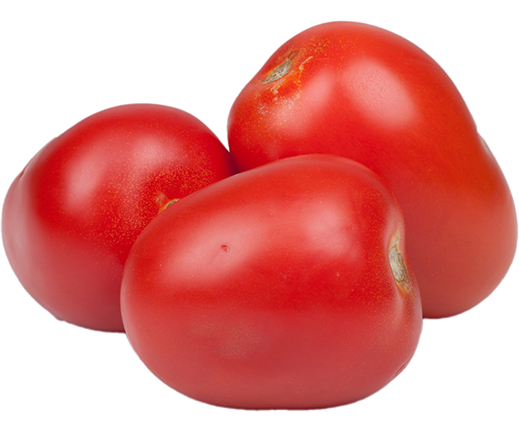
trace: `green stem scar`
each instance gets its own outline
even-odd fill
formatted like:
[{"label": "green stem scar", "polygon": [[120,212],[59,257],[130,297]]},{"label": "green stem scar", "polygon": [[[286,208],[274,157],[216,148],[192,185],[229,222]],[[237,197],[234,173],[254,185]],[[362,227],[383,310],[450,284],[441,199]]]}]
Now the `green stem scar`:
[{"label": "green stem scar", "polygon": [[394,277],[397,283],[402,289],[407,290],[411,290],[411,283],[409,279],[407,270],[403,256],[399,249],[400,237],[400,233],[397,233],[392,239],[389,247],[388,256],[391,269]]},{"label": "green stem scar", "polygon": [[171,200],[164,206],[163,210],[167,209],[168,207],[177,202],[181,199],[180,198],[176,198]]},{"label": "green stem scar", "polygon": [[291,52],[285,61],[284,61],[279,65],[273,69],[269,76],[261,82],[264,84],[268,84],[275,81],[280,79],[288,73],[292,66],[292,59],[296,56],[297,52]]},{"label": "green stem scar", "polygon": [[399,253],[396,246],[392,246],[389,251],[389,258],[390,264],[395,280],[400,283],[407,279],[407,273],[405,265],[401,253]]}]

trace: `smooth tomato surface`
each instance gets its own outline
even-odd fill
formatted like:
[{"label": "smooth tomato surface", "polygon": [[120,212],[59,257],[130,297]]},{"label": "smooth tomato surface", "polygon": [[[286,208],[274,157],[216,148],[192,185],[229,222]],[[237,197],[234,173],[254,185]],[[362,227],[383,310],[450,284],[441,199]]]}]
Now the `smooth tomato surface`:
[{"label": "smooth tomato surface", "polygon": [[206,125],[186,112],[164,105],[121,105],[96,113],[77,124],[42,148],[13,182],[3,204],[2,233],[5,250],[14,271],[25,288],[41,305],[59,319],[88,328],[110,331],[123,331],[119,297],[123,265],[131,246],[142,229],[172,201],[236,172],[229,153]]},{"label": "smooth tomato surface", "polygon": [[310,155],[286,159],[236,175],[205,188],[181,200],[152,221],[138,238],[129,255],[123,276],[121,305],[127,336],[138,355],[153,373],[174,389],[197,400],[228,407],[258,409],[285,408],[290,409],[319,408],[350,403],[368,396],[390,382],[408,363],[416,348],[422,325],[422,315],[418,289],[406,256],[402,213],[395,197],[374,173],[358,163],[341,157]]},{"label": "smooth tomato surface", "polygon": [[463,312],[479,303],[493,291],[505,275],[513,259],[517,241],[517,222],[514,204],[510,191],[496,160],[478,133],[472,117],[456,87],[438,64],[419,48],[403,38],[382,29],[360,23],[334,22],[313,27],[299,34],[280,47],[241,92],[234,103],[229,116],[228,131],[230,152],[239,169],[246,170],[277,159],[302,154],[327,153],[345,156],[366,165],[385,180],[397,196],[406,220],[408,253],[419,283],[425,317],[445,317]]}]

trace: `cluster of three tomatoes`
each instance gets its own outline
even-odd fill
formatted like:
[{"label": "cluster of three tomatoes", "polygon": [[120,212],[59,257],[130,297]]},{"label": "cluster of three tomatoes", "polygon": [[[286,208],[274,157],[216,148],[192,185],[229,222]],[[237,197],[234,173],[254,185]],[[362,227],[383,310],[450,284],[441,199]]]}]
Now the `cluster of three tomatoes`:
[{"label": "cluster of three tomatoes", "polygon": [[230,111],[228,127],[229,151],[204,123],[184,111],[163,105],[122,105],[90,116],[47,144],[15,179],[5,199],[2,226],[4,245],[12,268],[27,291],[58,319],[96,330],[125,331],[133,348],[154,374],[181,393],[205,402],[235,408],[319,408],[351,403],[373,394],[397,376],[411,360],[420,336],[423,317],[438,318],[456,315],[477,305],[495,289],[508,270],[516,249],[517,223],[512,196],[498,164],[477,129],[465,103],[449,77],[427,54],[405,39],[387,31],[361,23],[335,22],[309,28],[282,45],[243,89]]}]

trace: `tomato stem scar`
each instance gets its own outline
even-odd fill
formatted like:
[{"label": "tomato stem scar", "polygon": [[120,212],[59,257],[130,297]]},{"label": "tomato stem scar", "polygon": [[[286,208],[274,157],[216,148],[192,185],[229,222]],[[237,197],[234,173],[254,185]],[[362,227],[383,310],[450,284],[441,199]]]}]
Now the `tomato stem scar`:
[{"label": "tomato stem scar", "polygon": [[270,75],[266,79],[262,81],[263,84],[267,84],[275,81],[281,78],[286,75],[292,66],[292,59],[297,55],[298,51],[295,51],[290,53],[285,61],[273,69]]},{"label": "tomato stem scar", "polygon": [[171,200],[164,206],[163,211],[173,204],[179,201],[180,199],[181,198],[176,198]]},{"label": "tomato stem scar", "polygon": [[388,255],[389,255],[389,260],[393,275],[397,283],[409,283],[407,271],[402,255],[399,250],[398,246],[400,238],[399,233],[393,237],[391,242]]}]

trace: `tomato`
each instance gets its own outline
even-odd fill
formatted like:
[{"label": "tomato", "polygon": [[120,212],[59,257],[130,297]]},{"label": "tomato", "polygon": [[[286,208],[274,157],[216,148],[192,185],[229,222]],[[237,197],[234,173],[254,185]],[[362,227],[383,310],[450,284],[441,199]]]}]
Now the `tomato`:
[{"label": "tomato", "polygon": [[243,171],[277,159],[301,154],[326,153],[348,157],[366,165],[388,183],[400,202],[405,216],[409,257],[420,285],[424,316],[434,318],[456,315],[477,305],[495,289],[505,275],[515,254],[517,239],[517,222],[514,204],[508,185],[497,162],[478,132],[470,112],[452,81],[436,62],[420,49],[400,36],[376,27],[353,22],[332,22],[313,27],[295,36],[279,48],[239,94],[230,111],[228,123],[229,148],[238,168]]},{"label": "tomato", "polygon": [[3,206],[2,234],[4,245],[11,266],[24,287],[33,298],[57,318],[84,327],[107,331],[123,331],[119,297],[123,266],[131,246],[142,229],[171,202],[236,172],[229,153],[207,126],[186,112],[165,105],[121,105],[99,112],[83,120],[49,143],[36,154],[11,185]]},{"label": "tomato", "polygon": [[422,326],[422,316],[418,288],[405,252],[405,233],[402,214],[396,198],[374,173],[354,161],[334,156],[309,155],[286,159],[235,175],[185,197],[153,220],[138,237],[125,265],[121,293],[121,309],[128,339],[140,358],[154,374],[169,386],[194,399],[221,406],[251,409],[285,408],[289,409],[320,408],[350,403],[368,396],[390,382],[409,362],[416,348]]}]

